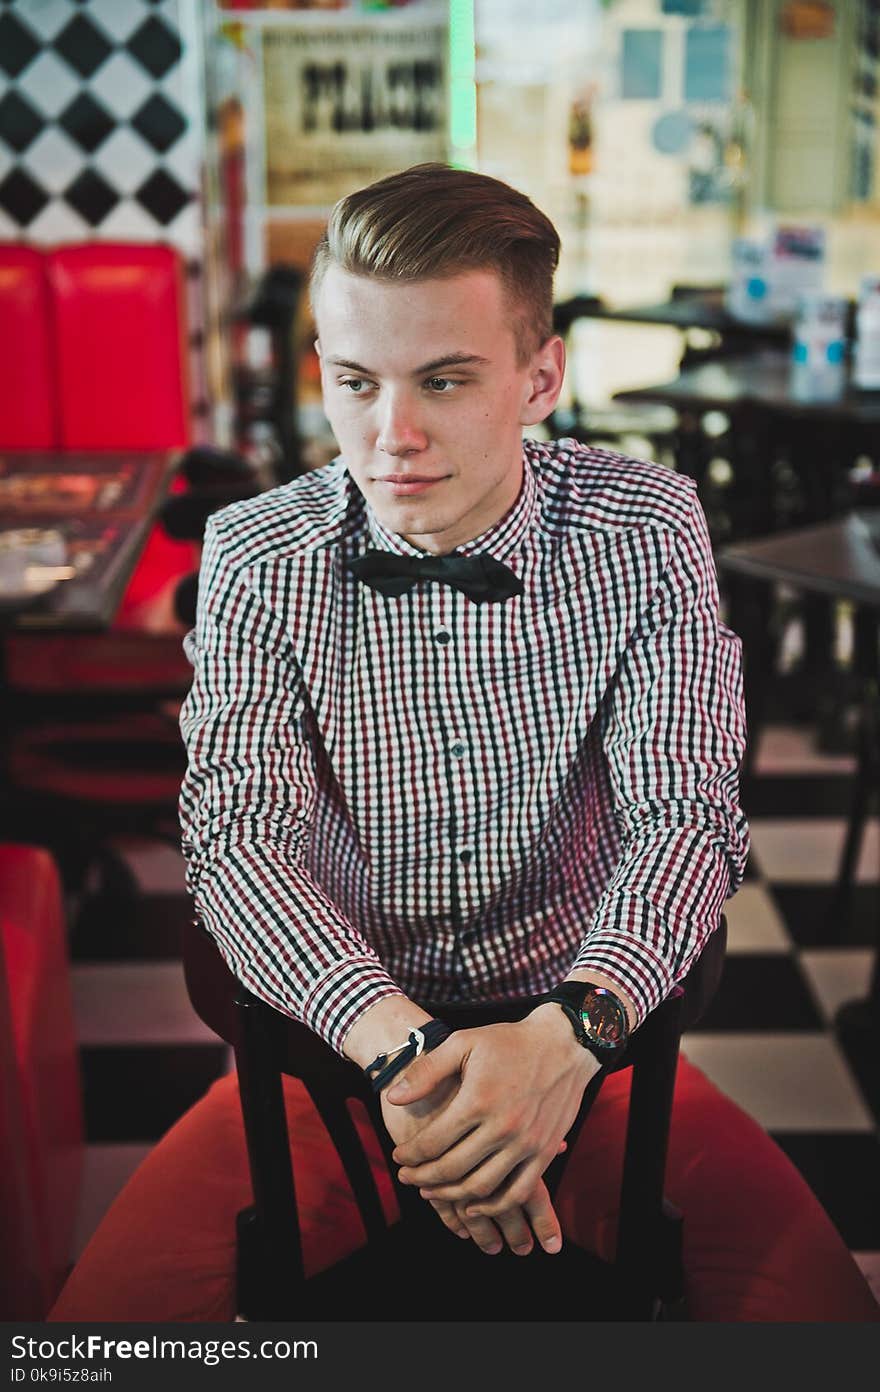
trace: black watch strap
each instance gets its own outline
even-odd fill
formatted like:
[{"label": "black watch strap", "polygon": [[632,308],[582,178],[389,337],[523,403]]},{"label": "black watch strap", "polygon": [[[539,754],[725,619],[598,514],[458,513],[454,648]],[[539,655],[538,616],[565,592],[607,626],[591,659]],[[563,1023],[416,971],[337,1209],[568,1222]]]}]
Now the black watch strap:
[{"label": "black watch strap", "polygon": [[570,1020],[578,1042],[605,1066],[612,1067],[618,1063],[624,1054],[629,1036],[629,1030],[626,1010],[622,1002],[610,989],[590,982],[570,981],[558,984],[542,998],[542,1003],[558,1003]]}]

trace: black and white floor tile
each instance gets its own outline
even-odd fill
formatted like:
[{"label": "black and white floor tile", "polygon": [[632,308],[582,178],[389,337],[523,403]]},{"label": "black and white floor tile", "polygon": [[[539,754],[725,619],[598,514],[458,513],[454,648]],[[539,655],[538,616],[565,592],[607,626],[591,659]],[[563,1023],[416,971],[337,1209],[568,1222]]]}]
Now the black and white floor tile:
[{"label": "black and white floor tile", "polygon": [[[754,846],[748,881],[727,907],[729,951],[721,988],[706,1017],[685,1039],[684,1052],[765,1127],[799,1168],[837,1226],[880,1297],[880,1105],[860,1083],[833,1031],[834,1016],[840,1004],[866,996],[880,912],[880,822],[871,822],[862,848],[850,921],[829,932],[826,921],[836,860],[843,837],[851,759],[817,755],[810,730],[771,726],[762,739],[753,786],[747,800]],[[188,913],[180,858],[171,847],[140,844],[125,848],[144,893],[138,914],[122,923],[103,921],[84,905],[72,934],[73,980],[80,1038],[88,1137],[88,1160],[76,1250],[80,1250],[115,1194],[161,1133],[231,1064],[228,1052],[196,1019],[188,1003],[178,962],[177,932]]]}]

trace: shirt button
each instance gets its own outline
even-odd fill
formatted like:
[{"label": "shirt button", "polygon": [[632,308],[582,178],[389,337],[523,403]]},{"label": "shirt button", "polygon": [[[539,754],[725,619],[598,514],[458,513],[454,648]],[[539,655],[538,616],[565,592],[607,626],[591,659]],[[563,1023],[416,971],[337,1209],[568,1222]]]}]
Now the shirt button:
[{"label": "shirt button", "polygon": [[460,941],[462,945],[469,945],[473,943],[476,937],[476,932],[473,930],[463,930],[460,935]]},{"label": "shirt button", "polygon": [[446,630],[441,630],[434,634],[434,639],[436,643],[445,645],[451,641],[451,636]]},{"label": "shirt button", "polygon": [[466,752],[466,747],[461,741],[457,741],[450,747],[450,752],[454,758],[462,758]]},{"label": "shirt button", "polygon": [[469,864],[473,857],[473,852],[469,849],[464,849],[458,852],[458,859],[461,864]]}]

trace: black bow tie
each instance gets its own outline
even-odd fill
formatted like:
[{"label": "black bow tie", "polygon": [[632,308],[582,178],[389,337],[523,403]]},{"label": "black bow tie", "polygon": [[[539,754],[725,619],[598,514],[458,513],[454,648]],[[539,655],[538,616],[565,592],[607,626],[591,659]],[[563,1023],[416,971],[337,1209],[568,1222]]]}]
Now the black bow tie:
[{"label": "black bow tie", "polygon": [[437,556],[414,557],[378,550],[369,550],[362,556],[348,562],[348,569],[363,583],[387,596],[398,597],[414,587],[421,578],[446,583],[463,592],[474,602],[490,602],[508,599],[523,592],[523,583],[507,566],[484,553],[469,557],[454,554]]}]

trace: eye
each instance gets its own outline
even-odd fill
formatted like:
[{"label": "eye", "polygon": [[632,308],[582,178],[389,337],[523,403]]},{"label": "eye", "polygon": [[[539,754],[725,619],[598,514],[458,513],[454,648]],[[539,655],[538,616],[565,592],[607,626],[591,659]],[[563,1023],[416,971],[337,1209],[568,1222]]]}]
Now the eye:
[{"label": "eye", "polygon": [[448,389],[452,389],[459,384],[450,379],[439,377],[432,377],[427,380],[426,384],[433,393],[440,394],[448,394]]},{"label": "eye", "polygon": [[339,385],[344,388],[347,388],[352,395],[362,394],[369,385],[369,383],[363,379],[349,378],[341,379]]}]

